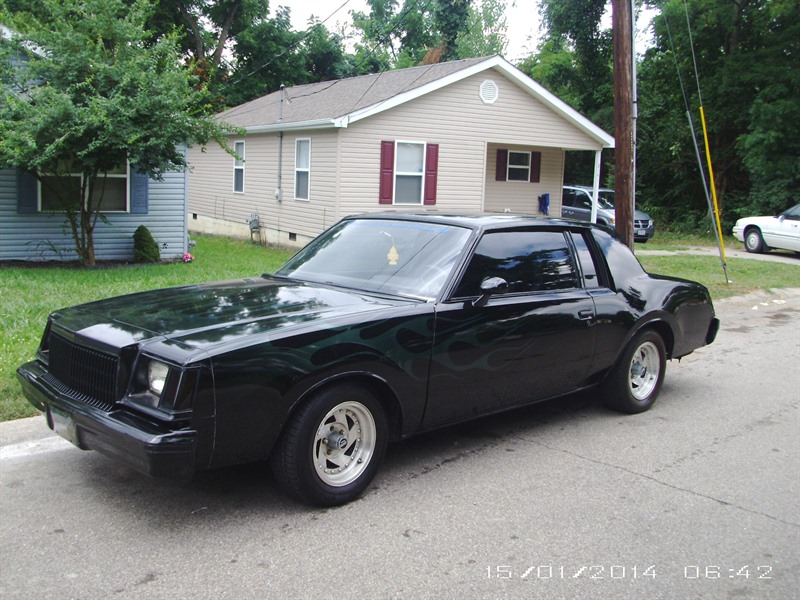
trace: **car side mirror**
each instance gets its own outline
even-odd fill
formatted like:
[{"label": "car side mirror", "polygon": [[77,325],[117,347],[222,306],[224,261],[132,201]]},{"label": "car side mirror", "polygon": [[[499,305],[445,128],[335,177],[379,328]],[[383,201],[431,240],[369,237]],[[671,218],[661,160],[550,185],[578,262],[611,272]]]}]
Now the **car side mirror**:
[{"label": "car side mirror", "polygon": [[472,306],[478,308],[485,306],[492,295],[506,293],[508,290],[508,283],[505,279],[498,277],[491,277],[483,280],[480,285],[481,291],[481,296],[476,299],[472,302]]}]

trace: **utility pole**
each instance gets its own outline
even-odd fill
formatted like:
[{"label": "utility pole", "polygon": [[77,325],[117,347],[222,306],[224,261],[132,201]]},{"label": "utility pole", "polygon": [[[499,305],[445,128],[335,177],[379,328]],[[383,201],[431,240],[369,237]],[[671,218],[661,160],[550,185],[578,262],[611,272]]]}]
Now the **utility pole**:
[{"label": "utility pole", "polygon": [[634,183],[633,91],[632,8],[631,0],[612,0],[612,19],[614,82],[615,159],[615,227],[617,233],[624,243],[633,249]]}]

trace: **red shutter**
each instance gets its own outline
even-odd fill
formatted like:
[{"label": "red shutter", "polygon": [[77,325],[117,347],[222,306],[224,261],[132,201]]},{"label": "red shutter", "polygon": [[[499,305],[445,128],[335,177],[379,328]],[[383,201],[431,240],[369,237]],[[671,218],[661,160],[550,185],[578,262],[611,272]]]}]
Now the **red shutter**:
[{"label": "red shutter", "polygon": [[439,144],[427,144],[426,153],[425,178],[424,185],[424,205],[435,205],[436,201],[438,174],[438,166]]},{"label": "red shutter", "polygon": [[497,149],[496,174],[496,181],[506,181],[507,177],[508,150],[504,149]]},{"label": "red shutter", "polygon": [[394,165],[394,154],[395,146],[394,141],[381,141],[380,171],[379,188],[379,203],[392,205],[393,201]]},{"label": "red shutter", "polygon": [[530,183],[536,183],[540,182],[541,172],[541,152],[531,152],[531,164]]}]

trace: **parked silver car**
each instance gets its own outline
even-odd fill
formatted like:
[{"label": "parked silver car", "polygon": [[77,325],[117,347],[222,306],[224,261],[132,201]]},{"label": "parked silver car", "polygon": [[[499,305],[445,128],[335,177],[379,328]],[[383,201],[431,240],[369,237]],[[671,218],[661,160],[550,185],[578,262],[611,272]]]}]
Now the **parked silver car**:
[{"label": "parked silver car", "polygon": [[[563,187],[561,216],[563,217],[586,221],[591,219],[592,188],[588,186],[569,185]],[[599,188],[598,195],[597,223],[613,228],[615,225],[614,190],[603,188]],[[644,243],[654,235],[654,222],[649,215],[639,210],[634,211],[634,241]]]},{"label": "parked silver car", "polygon": [[739,241],[743,242],[747,251],[753,253],[758,253],[768,251],[773,248],[785,249],[800,252],[800,203],[775,216],[757,216],[738,219],[733,228],[733,234]]}]

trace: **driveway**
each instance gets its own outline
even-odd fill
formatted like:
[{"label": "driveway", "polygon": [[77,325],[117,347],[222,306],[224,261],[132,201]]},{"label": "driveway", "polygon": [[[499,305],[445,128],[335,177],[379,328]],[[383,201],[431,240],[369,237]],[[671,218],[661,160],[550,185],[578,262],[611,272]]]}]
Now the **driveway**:
[{"label": "driveway", "polygon": [[48,432],[42,418],[0,424],[0,597],[12,599],[307,598],[367,599],[580,598],[749,598],[761,600],[796,598],[800,583],[800,289],[720,300],[716,305],[723,324],[716,343],[668,366],[665,386],[652,411],[628,417],[607,410],[590,394],[570,397],[451,428],[392,445],[373,486],[360,500],[336,509],[315,510],[286,501],[261,464],[210,472],[187,484],[149,480],[93,452],[81,452]]},{"label": "driveway", "polygon": [[[726,246],[725,255],[727,259],[735,258],[792,264],[800,266],[800,254],[789,251],[775,250],[766,253],[756,254],[752,253],[736,248],[730,248]],[[638,243],[634,250],[636,255],[660,255],[664,256],[685,254],[692,255],[702,255],[719,256],[719,250],[715,247],[707,247],[697,246],[675,251],[669,250],[648,250]]]}]

